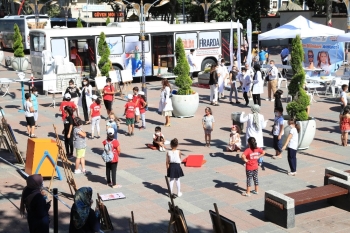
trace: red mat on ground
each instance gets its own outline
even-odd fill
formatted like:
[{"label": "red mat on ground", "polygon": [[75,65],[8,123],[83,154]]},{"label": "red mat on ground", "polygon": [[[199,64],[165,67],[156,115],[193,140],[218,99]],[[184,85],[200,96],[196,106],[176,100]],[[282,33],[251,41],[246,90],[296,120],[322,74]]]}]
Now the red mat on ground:
[{"label": "red mat on ground", "polygon": [[146,144],[147,147],[153,150],[157,150],[157,146],[156,148],[153,144]]},{"label": "red mat on ground", "polygon": [[193,83],[192,85],[193,87],[197,87],[206,89],[210,89],[209,84],[200,84],[197,82],[198,83]]},{"label": "red mat on ground", "polygon": [[207,162],[206,161],[205,159],[204,161],[204,155],[190,155],[181,162],[185,163],[186,168],[187,167],[200,167]]}]

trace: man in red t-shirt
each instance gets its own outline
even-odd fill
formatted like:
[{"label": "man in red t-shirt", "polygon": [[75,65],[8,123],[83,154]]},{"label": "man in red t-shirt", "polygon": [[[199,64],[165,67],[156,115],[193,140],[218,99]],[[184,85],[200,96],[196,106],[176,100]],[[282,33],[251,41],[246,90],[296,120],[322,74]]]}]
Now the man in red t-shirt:
[{"label": "man in red t-shirt", "polygon": [[249,147],[244,151],[242,155],[242,159],[246,164],[245,163],[246,168],[247,184],[247,191],[242,193],[243,196],[250,196],[250,192],[251,180],[252,178],[254,180],[255,188],[256,189],[251,192],[258,195],[258,159],[263,156],[264,156],[265,152],[260,148],[257,147],[256,139],[254,137],[250,137],[248,140],[248,145]]},{"label": "man in red t-shirt", "polygon": [[68,93],[67,92],[64,96],[64,98],[63,102],[61,102],[59,110],[61,112],[62,116],[62,118],[63,122],[66,118],[66,114],[64,110],[64,107],[67,106],[71,107],[73,109],[73,113],[77,108],[77,107],[74,102],[70,102],[71,98],[71,95]]},{"label": "man in red t-shirt", "polygon": [[111,83],[111,78],[107,78],[106,80],[106,84],[102,91],[103,95],[104,104],[107,111],[107,115],[109,116],[109,115],[112,110],[112,105],[114,98],[115,90],[112,84]]},{"label": "man in red t-shirt", "polygon": [[136,106],[134,102],[133,101],[133,96],[132,94],[128,94],[128,101],[125,105],[125,110],[124,114],[126,117],[126,124],[128,127],[128,133],[126,133],[126,136],[133,136],[134,134],[134,128],[135,112]]}]

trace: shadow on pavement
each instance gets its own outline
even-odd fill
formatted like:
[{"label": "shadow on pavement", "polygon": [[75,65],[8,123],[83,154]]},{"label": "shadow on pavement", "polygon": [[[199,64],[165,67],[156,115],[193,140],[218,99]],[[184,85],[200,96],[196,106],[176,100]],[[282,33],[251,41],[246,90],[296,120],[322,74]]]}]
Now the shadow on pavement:
[{"label": "shadow on pavement", "polygon": [[151,189],[157,193],[167,196],[168,196],[168,190],[159,185],[148,182],[143,182],[143,185],[147,188]]},{"label": "shadow on pavement", "polygon": [[212,180],[216,183],[214,187],[217,188],[225,188],[229,190],[231,190],[238,193],[241,193],[245,191],[245,189],[238,186],[238,184],[233,182],[223,182],[219,180]]}]

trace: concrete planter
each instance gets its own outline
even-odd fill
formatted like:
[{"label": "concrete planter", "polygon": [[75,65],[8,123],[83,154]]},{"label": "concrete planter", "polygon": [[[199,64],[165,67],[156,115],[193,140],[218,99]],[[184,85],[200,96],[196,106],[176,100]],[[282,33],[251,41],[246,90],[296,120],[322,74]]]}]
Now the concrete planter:
[{"label": "concrete planter", "polygon": [[29,61],[27,57],[13,57],[12,60],[12,68],[16,71],[22,72],[26,71],[29,65]]},{"label": "concrete planter", "polygon": [[[300,127],[299,138],[299,144],[298,149],[302,150],[304,149],[308,149],[312,142],[314,138],[316,131],[316,122],[314,118],[309,118],[309,120],[305,121],[297,121],[297,123]],[[286,115],[284,117],[284,135],[282,140],[282,144],[283,146],[290,132],[290,126],[288,126],[288,121],[290,118],[290,116]]]},{"label": "concrete planter", "polygon": [[176,117],[193,117],[195,114],[198,108],[199,104],[199,97],[198,93],[194,93],[196,94],[188,95],[179,95],[173,94],[171,98],[172,102],[173,110],[173,115]]},{"label": "concrete planter", "polygon": [[201,84],[208,84],[209,82],[210,77],[210,73],[199,72],[198,75],[198,83]]}]

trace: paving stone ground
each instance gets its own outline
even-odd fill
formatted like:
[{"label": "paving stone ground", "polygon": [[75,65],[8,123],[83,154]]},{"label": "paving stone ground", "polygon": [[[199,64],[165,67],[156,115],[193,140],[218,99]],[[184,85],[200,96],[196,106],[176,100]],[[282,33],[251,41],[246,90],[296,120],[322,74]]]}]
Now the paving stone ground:
[{"label": "paving stone ground", "polygon": [[[161,127],[166,139],[178,138],[180,143],[179,148],[185,155],[194,154],[204,154],[207,161],[202,168],[193,168],[183,167],[185,175],[181,180],[182,198],[175,198],[175,203],[183,210],[191,233],[202,233],[213,232],[208,210],[214,210],[213,203],[217,203],[220,213],[235,222],[240,233],[247,232],[257,233],[274,232],[350,232],[350,213],[328,205],[326,200],[302,206],[296,207],[296,228],[286,230],[269,222],[264,219],[264,191],[272,189],[282,193],[286,193],[323,185],[324,171],[326,167],[333,167],[348,171],[350,163],[349,148],[339,146],[340,138],[337,107],[339,102],[330,96],[315,97],[318,102],[311,105],[311,116],[316,117],[317,127],[315,138],[309,149],[297,152],[298,161],[297,176],[291,177],[286,174],[289,169],[285,151],[282,159],[274,160],[269,157],[273,154],[272,139],[269,133],[273,117],[273,102],[262,101],[261,113],[269,120],[268,127],[264,132],[264,139],[267,154],[264,161],[264,169],[259,169],[260,193],[249,197],[240,196],[245,189],[245,170],[237,153],[228,153],[223,150],[228,141],[231,122],[230,116],[232,112],[241,111],[250,112],[250,109],[241,105],[229,105],[228,99],[222,100],[219,107],[211,107],[216,121],[212,135],[212,144],[210,148],[204,148],[204,136],[201,124],[201,118],[209,102],[209,89],[192,88],[200,94],[200,104],[195,116],[191,118],[171,118],[171,127]],[[141,131],[136,128],[134,137],[123,136],[122,132],[128,127],[123,123],[118,137],[122,152],[118,166],[117,181],[123,188],[113,189],[106,185],[105,174],[105,166],[100,156],[102,149],[102,141],[106,135],[103,129],[101,139],[88,140],[87,158],[86,167],[92,174],[88,176],[74,175],[78,187],[89,186],[94,189],[94,200],[97,193],[104,194],[115,192],[124,192],[126,199],[105,202],[111,217],[116,232],[128,232],[128,224],[131,211],[134,211],[135,220],[139,227],[139,232],[166,232],[169,219],[168,206],[169,199],[166,195],[165,170],[165,153],[146,149],[145,144],[150,142],[155,127],[164,125],[164,118],[157,113],[160,91],[160,81],[150,81],[148,85],[148,94],[149,110],[146,114],[147,129]],[[0,160],[0,232],[19,233],[28,232],[26,220],[20,217],[18,209],[22,190],[25,185],[25,181],[17,170]],[[14,131],[21,152],[26,156],[27,139],[24,114],[17,112],[21,105],[20,84],[13,84],[10,90],[16,97],[0,97],[0,105],[4,108],[7,119]],[[52,96],[39,95],[39,128],[35,133],[42,138],[53,138],[53,124],[61,131],[63,127],[57,108],[49,107]],[[69,220],[69,209],[59,202],[59,232],[68,232]],[[54,181],[53,186],[59,189],[61,199],[71,207],[72,203],[69,189],[64,179]],[[125,101],[117,96],[113,108],[119,117],[123,119],[123,108]],[[0,66],[0,77],[16,78],[15,72]],[[1,157],[15,163],[14,157],[1,149]],[[90,133],[90,126],[83,126],[84,130]],[[57,105],[62,98],[57,95]],[[104,130],[104,120],[100,125]],[[45,186],[49,186],[49,181],[45,181]],[[141,87],[140,82],[133,85]],[[106,116],[104,108],[101,113]],[[60,166],[61,174],[65,173]]]}]

